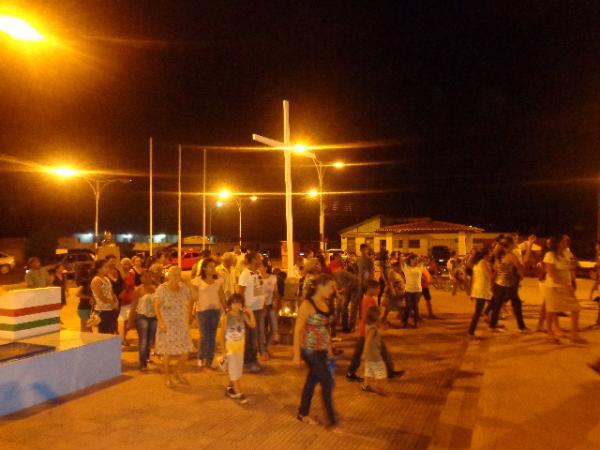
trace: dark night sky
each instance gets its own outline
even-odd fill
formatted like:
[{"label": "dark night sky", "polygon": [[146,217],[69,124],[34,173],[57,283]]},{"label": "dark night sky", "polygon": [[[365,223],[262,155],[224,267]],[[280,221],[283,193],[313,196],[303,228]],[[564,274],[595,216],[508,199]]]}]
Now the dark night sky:
[{"label": "dark night sky", "polygon": [[[63,39],[65,46],[25,51],[0,37],[0,153],[44,164],[68,163],[90,169],[142,173],[147,170],[147,140],[155,136],[157,170],[166,175],[155,182],[158,191],[176,191],[176,144],[221,145],[250,145],[253,132],[281,139],[281,99],[291,101],[292,139],[315,143],[389,140],[397,144],[386,148],[321,151],[321,160],[396,161],[390,165],[365,168],[352,167],[327,174],[329,190],[392,190],[388,194],[331,196],[339,211],[328,219],[328,234],[371,214],[383,212],[401,216],[427,216],[503,230],[545,233],[563,230],[589,240],[596,227],[595,196],[600,168],[600,1],[545,1],[243,2],[62,0],[18,3],[49,32]],[[0,236],[29,235],[45,224],[62,231],[89,231],[94,223],[91,190],[81,181],[60,182],[41,174],[15,171],[23,166],[0,162]],[[241,191],[283,191],[282,155],[210,151],[208,190],[226,185]],[[120,232],[147,230],[147,178],[139,176],[130,185],[109,187],[102,202],[101,225]],[[248,239],[284,239],[283,199],[259,202],[247,210],[245,225]],[[317,203],[300,197],[294,203],[299,239],[317,239]],[[156,231],[176,232],[176,197],[160,193],[156,197]],[[184,191],[198,191],[201,186],[202,153],[184,150]],[[184,234],[199,234],[201,227],[200,198],[189,198],[184,201]],[[316,185],[316,172],[295,159],[294,190],[302,192]],[[232,208],[215,215],[213,231],[235,237],[237,217]]]}]

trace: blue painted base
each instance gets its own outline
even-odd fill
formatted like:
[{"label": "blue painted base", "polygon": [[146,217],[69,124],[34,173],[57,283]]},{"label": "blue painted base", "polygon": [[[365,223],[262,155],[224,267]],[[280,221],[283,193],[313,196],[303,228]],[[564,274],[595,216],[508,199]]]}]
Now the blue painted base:
[{"label": "blue painted base", "polygon": [[28,343],[55,346],[57,351],[33,356],[25,359],[0,364],[0,417],[74,392],[121,375],[121,339],[117,336],[93,333],[83,333],[72,331],[59,331],[61,332],[21,340]]}]

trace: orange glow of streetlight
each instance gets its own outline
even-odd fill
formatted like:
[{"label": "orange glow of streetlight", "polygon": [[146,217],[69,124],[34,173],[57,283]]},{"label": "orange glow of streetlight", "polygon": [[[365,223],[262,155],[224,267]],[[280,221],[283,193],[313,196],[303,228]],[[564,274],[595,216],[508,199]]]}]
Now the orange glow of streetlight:
[{"label": "orange glow of streetlight", "polygon": [[258,199],[259,198],[255,195],[254,195],[250,197],[250,200],[253,201],[257,201]]},{"label": "orange glow of streetlight", "polygon": [[230,191],[226,189],[220,190],[219,197],[223,199],[228,199],[231,195]]},{"label": "orange glow of streetlight", "polygon": [[79,171],[71,168],[65,167],[60,167],[56,168],[50,169],[50,172],[62,177],[72,177],[77,175],[81,172]]},{"label": "orange glow of streetlight", "polygon": [[299,143],[294,146],[294,150],[297,152],[301,153],[307,150],[307,146],[303,144]]},{"label": "orange glow of streetlight", "polygon": [[338,162],[333,163],[333,166],[336,168],[341,168],[345,167],[345,163],[340,161],[336,161]]},{"label": "orange glow of streetlight", "polygon": [[0,15],[0,31],[6,34],[12,38],[19,41],[38,42],[46,40],[47,39],[28,22],[18,17],[6,15]]},{"label": "orange glow of streetlight", "polygon": [[215,203],[215,206],[218,208],[220,208],[224,206],[224,202],[220,201],[219,201]]},{"label": "orange glow of streetlight", "polygon": [[308,192],[308,196],[312,198],[316,198],[319,194],[318,190],[314,189],[312,189]]}]

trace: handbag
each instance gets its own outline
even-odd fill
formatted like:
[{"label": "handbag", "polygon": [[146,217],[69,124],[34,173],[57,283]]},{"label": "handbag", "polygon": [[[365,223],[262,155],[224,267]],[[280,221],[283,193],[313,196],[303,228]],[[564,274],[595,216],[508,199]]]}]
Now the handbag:
[{"label": "handbag", "polygon": [[100,312],[96,310],[93,310],[90,315],[86,323],[87,328],[88,327],[96,327],[101,323],[101,319]]}]

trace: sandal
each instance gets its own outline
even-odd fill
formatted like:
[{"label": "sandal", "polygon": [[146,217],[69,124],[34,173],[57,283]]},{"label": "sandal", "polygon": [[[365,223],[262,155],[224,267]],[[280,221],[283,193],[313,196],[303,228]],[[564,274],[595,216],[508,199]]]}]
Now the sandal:
[{"label": "sandal", "polygon": [[320,423],[309,416],[303,416],[299,414],[298,414],[296,418],[301,422],[306,424],[313,425],[320,425]]}]

